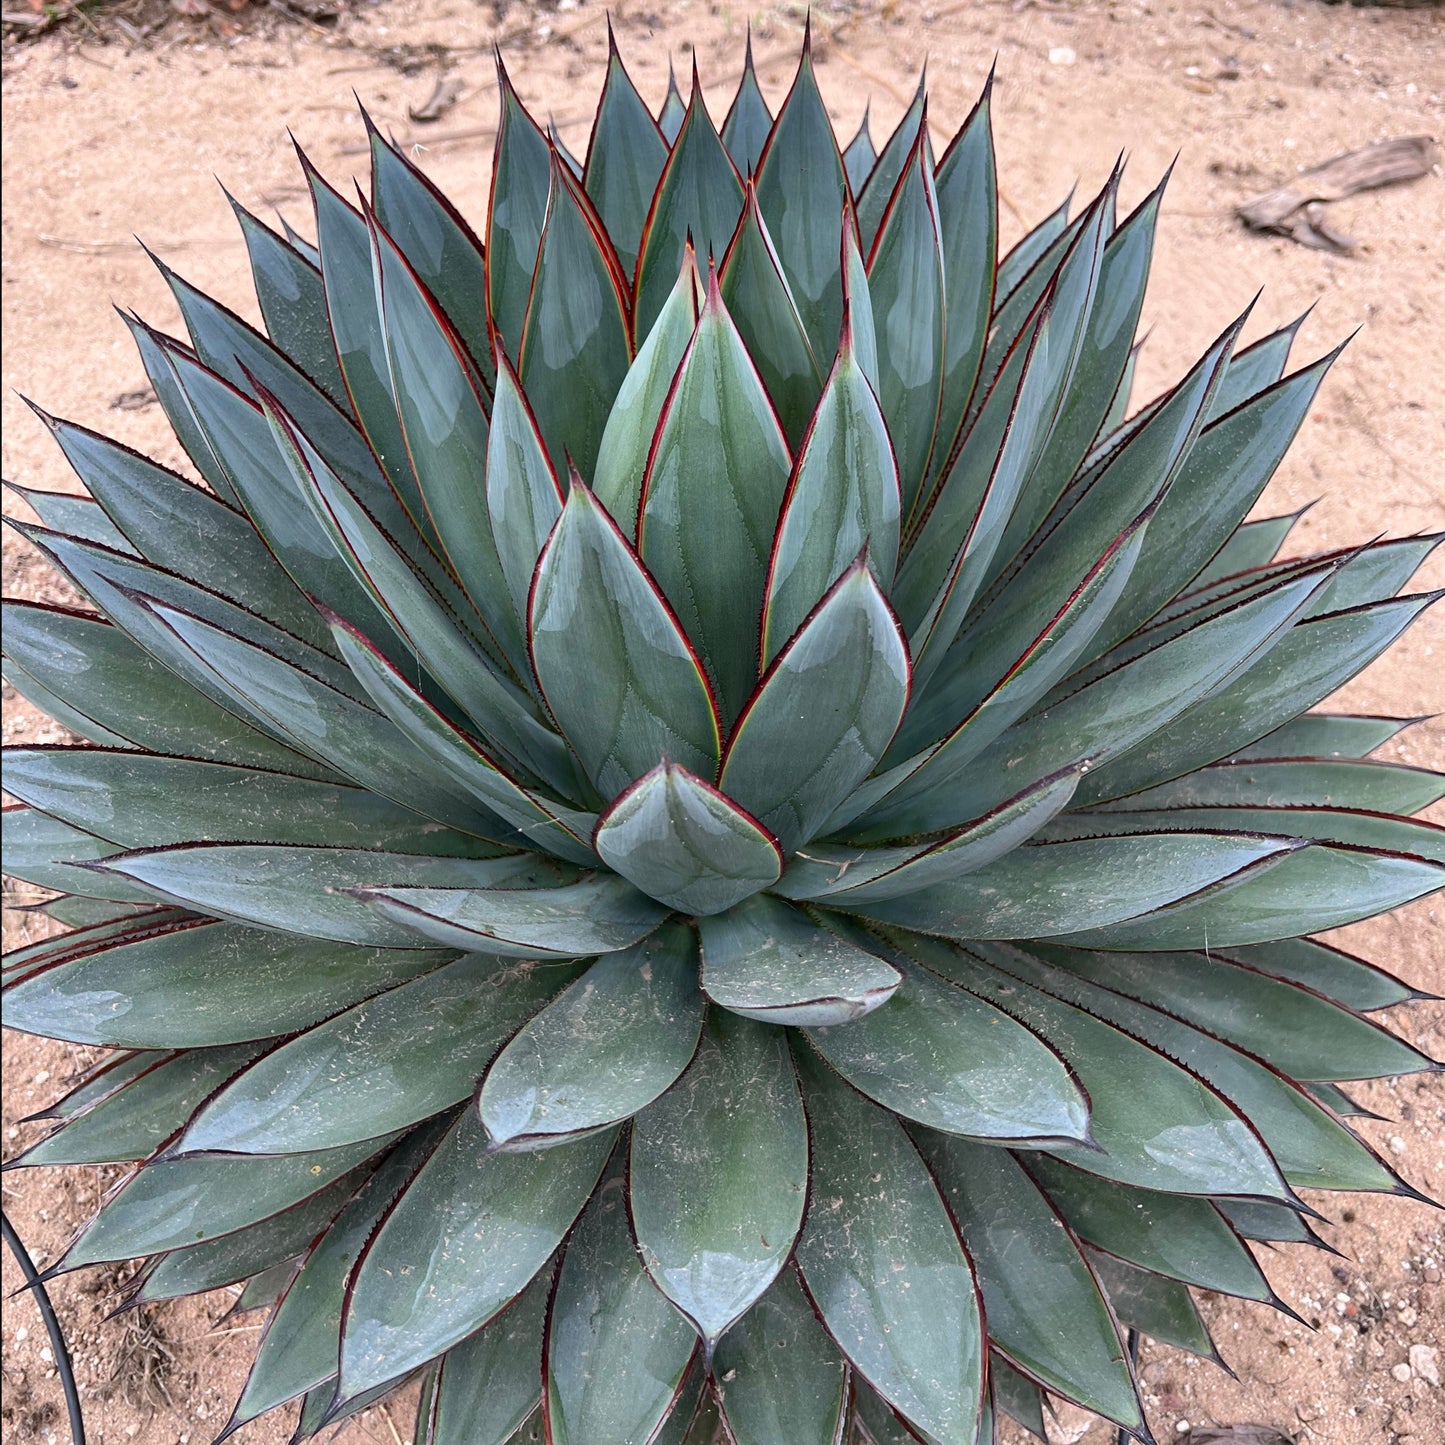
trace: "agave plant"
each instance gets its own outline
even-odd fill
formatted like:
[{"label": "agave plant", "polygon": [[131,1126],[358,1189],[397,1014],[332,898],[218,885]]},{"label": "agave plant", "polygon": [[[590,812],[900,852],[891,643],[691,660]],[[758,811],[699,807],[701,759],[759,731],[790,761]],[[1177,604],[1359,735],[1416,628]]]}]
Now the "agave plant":
[{"label": "agave plant", "polygon": [[1445,883],[1441,830],[1407,817],[1443,794],[1438,775],[1366,759],[1401,723],[1308,711],[1389,645],[1432,598],[1398,595],[1433,538],[1276,561],[1292,517],[1245,522],[1333,358],[1283,376],[1294,327],[1238,351],[1236,320],[1171,392],[1129,415],[1130,371],[1161,192],[1116,221],[1117,173],[1077,217],[1062,207],[1000,261],[988,94],[937,158],[921,93],[879,154],[865,129],[840,152],[806,50],[775,119],[749,65],[720,134],[695,83],[654,121],[613,48],[584,166],[532,120],[505,75],[485,246],[418,169],[373,128],[371,192],[354,207],[307,165],[318,241],[277,234],[239,207],[267,336],[167,271],[190,341],[129,321],[159,400],[205,486],[43,413],[90,499],[23,491],[44,525],[16,524],[96,609],[7,604],[6,676],[85,744],[13,749],[5,768],[7,868],[58,895],[43,907],[70,930],[10,956],[5,1017],[13,1028],[113,1050],[47,1115],[60,1123],[20,1164],[135,1163],[55,1269],[142,1258],[128,1303],[242,1284],[239,1305],[272,1307],[230,1429],[300,1399],[299,1440],[422,1373],[421,1441],[633,1445],[726,1438],[742,1445],[989,1441],[1001,1411],[1040,1431],[1048,1391],[1148,1439],[1124,1332],[1214,1354],[1189,1285],[1280,1305],[1243,1240],[1311,1240],[1300,1188],[1412,1192],[1351,1130],[1341,1081],[1433,1067],[1366,1014],[1413,997],[1393,975],[1305,935],[1389,910]]}]

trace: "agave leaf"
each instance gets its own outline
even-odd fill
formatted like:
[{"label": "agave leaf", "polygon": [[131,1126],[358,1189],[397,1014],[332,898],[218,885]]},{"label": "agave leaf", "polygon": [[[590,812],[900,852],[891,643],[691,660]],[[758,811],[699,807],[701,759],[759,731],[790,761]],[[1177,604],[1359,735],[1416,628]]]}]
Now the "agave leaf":
[{"label": "agave leaf", "polygon": [[1091,1249],[1089,1258],[1116,1314],[1125,1326],[1203,1358],[1217,1361],[1219,1357],[1205,1325],[1185,1286]]},{"label": "agave leaf", "polygon": [[870,104],[866,103],[864,112],[853,138],[843,150],[843,163],[851,194],[855,197],[861,193],[877,160],[877,153],[873,143],[870,127]]},{"label": "agave leaf", "polygon": [[735,719],[756,684],[759,624],[770,548],[790,468],[788,450],[764,388],[720,296],[714,274],[706,302],[658,425],[644,479],[639,513],[638,550],[708,669],[724,724]]},{"label": "agave leaf", "polygon": [[902,982],[886,1003],[861,1020],[806,1030],[812,1045],[845,1080],[893,1113],[947,1132],[986,1139],[1046,1143],[1087,1141],[1088,1103],[1055,1049],[996,1007],[885,949],[887,960],[902,973]]},{"label": "agave leaf", "polygon": [[60,895],[45,902],[41,909],[46,916],[68,927],[80,927],[130,918],[149,911],[146,905],[120,903]]},{"label": "agave leaf", "polygon": [[1123,948],[1128,950],[1185,949],[1256,943],[1297,936],[1309,928],[1328,929],[1359,921],[1429,895],[1445,886],[1445,866],[1440,861],[1353,845],[1349,849],[1315,845],[1302,848],[1281,862],[1279,878],[1267,878],[1253,869],[1226,888],[1204,890],[1152,916],[1068,935],[1068,941],[1087,947]]},{"label": "agave leaf", "polygon": [[104,746],[131,746],[284,771],[296,776],[334,779],[337,774],[234,715],[145,652],[124,632],[91,614],[9,600],[5,601],[3,629],[7,676],[26,697],[32,696],[33,672],[43,672],[49,685],[42,690],[58,706],[46,706],[50,714],[91,741]]},{"label": "agave leaf", "polygon": [[591,475],[606,422],[631,361],[628,287],[615,252],[585,192],[554,152],[550,196],[524,329],[518,371],[555,468],[560,473],[570,457],[584,475]]},{"label": "agave leaf", "polygon": [[698,259],[720,255],[737,225],[744,199],[742,182],[706,110],[697,82],[662,175],[642,234],[635,275],[633,330],[634,344],[639,351],[654,325],[674,284],[690,238]]},{"label": "agave leaf", "polygon": [[1375,542],[1358,549],[1343,564],[1306,616],[1315,616],[1367,605],[1391,598],[1409,583],[1416,572],[1445,540],[1445,532]]},{"label": "agave leaf", "polygon": [[[750,1320],[783,1283],[779,1278],[802,1223],[808,1177],[808,1131],[784,1033],[720,1010],[710,1012],[696,1055],[681,1080],[636,1117],[630,1146],[629,1201],[642,1263],[658,1288],[693,1323],[709,1351],[736,1322]],[[778,1312],[769,1312],[776,1326],[789,1318],[790,1296]],[[719,1359],[714,1370],[723,1378],[728,1367]]]},{"label": "agave leaf", "polygon": [[668,86],[658,120],[659,129],[669,147],[675,144],[684,122],[687,110],[687,106],[682,99],[671,60],[669,60]]},{"label": "agave leaf", "polygon": [[656,765],[660,757],[671,757],[693,772],[710,776],[715,770],[720,750],[718,717],[706,674],[666,599],[608,513],[574,474],[566,506],[539,560],[532,590],[529,632],[533,664],[549,709],[603,797],[613,798]]},{"label": "agave leaf", "polygon": [[116,856],[121,849],[25,805],[7,805],[3,811],[3,838],[6,872],[14,877],[41,887],[123,902],[152,903],[158,898],[154,890],[93,872],[83,865]]},{"label": "agave leaf", "polygon": [[217,763],[115,750],[67,747],[6,750],[6,786],[16,797],[74,825],[125,847],[151,847],[224,836],[238,842],[383,846],[398,851],[467,856],[476,840],[449,830],[440,830],[421,815],[359,789]]},{"label": "agave leaf", "polygon": [[330,326],[351,407],[374,454],[411,521],[428,539],[434,539],[404,438],[389,363],[387,329],[373,277],[371,238],[366,218],[322,178],[303,153],[299,153],[315,210],[318,249]]},{"label": "agave leaf", "polygon": [[911,516],[933,453],[942,393],[945,325],[944,262],[937,201],[927,151],[927,117],[919,121],[918,133],[868,256],[868,276],[879,361],[879,398],[898,459],[903,516]]},{"label": "agave leaf", "polygon": [[918,1429],[947,1441],[973,1441],[984,1389],[985,1339],[974,1275],[943,1200],[916,1149],[896,1120],[852,1091],[802,1049],[799,1057],[814,1144],[813,1201],[797,1252],[803,1282],[828,1331],[859,1374]]},{"label": "agave leaf", "polygon": [[[580,1445],[599,1440],[650,1440],[671,1412],[697,1350],[697,1340],[687,1322],[653,1286],[639,1260],[629,1229],[623,1170],[616,1166],[603,1180],[566,1247],[548,1314],[543,1409],[552,1445]],[[647,1359],[645,1372],[628,1368],[629,1361]]]},{"label": "agave leaf", "polygon": [[[859,905],[857,911],[882,921],[961,940],[1046,937],[1102,928],[1146,915],[1255,866],[1276,867],[1298,846],[1283,838],[1165,830],[1146,833],[1026,844],[979,870],[899,899]],[[852,907],[841,897],[833,902]]]},{"label": "agave leaf", "polygon": [[1260,339],[1233,358],[1214,400],[1211,420],[1225,415],[1278,382],[1283,375],[1293,341],[1307,316],[1308,311],[1293,322]]},{"label": "agave leaf", "polygon": [[1228,958],[1274,977],[1301,984],[1325,994],[1346,1008],[1363,1011],[1376,1010],[1407,1001],[1416,996],[1409,986],[1379,968],[1340,950],[1313,939],[1301,938],[1260,945],[1231,948],[1228,952]]},{"label": "agave leaf", "polygon": [[1125,598],[1095,640],[1091,652],[1099,656],[1141,626],[1180,591],[1180,578],[1194,575],[1219,548],[1259,496],[1299,428],[1322,379],[1338,353],[1333,353],[1208,426],[1195,442],[1163,503]]},{"label": "agave leaf", "polygon": [[[1284,1177],[1293,1187],[1392,1190],[1398,1187],[1395,1177],[1364,1144],[1310,1098],[1302,1088],[1256,1059],[1166,1014],[1043,963],[1035,956],[1013,948],[1001,956],[1008,971],[1126,1031],[1195,1071],[1246,1117],[1275,1157]],[[1095,1172],[1088,1163],[1076,1156],[1069,1161]],[[1216,1187],[1211,1193],[1243,1192]]]},{"label": "agave leaf", "polygon": [[485,253],[487,310],[494,346],[516,360],[519,353],[550,192],[550,148],[545,136],[520,101],[498,53],[497,68],[501,110],[493,162]]},{"label": "agave leaf", "polygon": [[341,1395],[349,1397],[439,1355],[483,1327],[523,1291],[561,1242],[595,1187],[614,1142],[609,1132],[530,1154],[487,1153],[480,1120],[469,1108],[453,1126],[368,1242],[349,1283],[341,1348]]},{"label": "agave leaf", "polygon": [[[331,942],[246,928],[213,920],[182,917],[141,934],[99,939],[8,990],[5,999],[7,1026],[76,1042],[147,1048],[198,1048],[264,1038],[305,1028],[359,1001],[404,983],[447,962],[451,955],[437,950],[364,950]],[[109,1001],[104,1009],[84,1007],[85,1001],[103,997]]]},{"label": "agave leaf", "polygon": [[901,897],[966,874],[1006,854],[1033,836],[1041,827],[1068,805],[1082,773],[1077,767],[1038,781],[988,814],[936,842],[908,843],[886,848],[859,848],[842,844],[810,843],[808,855],[797,854],[776,891],[789,897],[822,900],[836,897],[843,907]]},{"label": "agave leaf", "polygon": [[560,858],[588,865],[595,858],[588,841],[597,823],[595,815],[578,811],[513,781],[478,742],[453,723],[407,681],[405,677],[362,636],[337,618],[331,620],[340,652],[375,703],[395,727],[447,775],[530,842]]},{"label": "agave leaf", "polygon": [[133,1298],[136,1304],[146,1304],[203,1292],[239,1282],[261,1270],[293,1260],[330,1226],[364,1177],[366,1165],[336,1180],[313,1197],[229,1235],[165,1254],[149,1272]]},{"label": "agave leaf", "polygon": [[[975,1269],[987,1316],[990,1343],[1039,1383],[1130,1429],[1143,1423],[1143,1415],[1118,1330],[1075,1237],[1019,1163],[1003,1150],[954,1137],[928,1133],[920,1135],[920,1146],[953,1213]],[[1066,1335],[1057,1330],[1059,1320],[1069,1321]]]},{"label": "agave leaf", "polygon": [[1265,739],[1252,757],[1249,751],[1123,799],[1102,805],[1103,810],[1248,806],[1262,808],[1305,806],[1358,809],[1380,813],[1406,815],[1416,813],[1445,797],[1445,781],[1438,772],[1393,763],[1361,761],[1347,754],[1331,760],[1332,743],[1353,733],[1365,742],[1384,741],[1397,730],[1397,720],[1368,718],[1326,718],[1302,717],[1301,726],[1294,741],[1277,734],[1279,751],[1276,755]]},{"label": "agave leaf", "polygon": [[330,685],[265,648],[192,615],[158,603],[146,603],[145,615],[163,626],[174,657],[209,681],[213,690],[229,704],[258,718],[291,744],[346,770],[347,777],[403,806],[482,838],[499,831],[491,814],[457,796],[448,779],[425,756],[408,747],[389,721],[352,696],[351,674],[345,691]]},{"label": "agave leaf", "polygon": [[771,1445],[783,1439],[795,1445],[838,1445],[848,1411],[848,1369],[818,1321],[792,1270],[787,1269],[719,1344],[714,1357],[714,1374],[721,1382],[718,1393],[731,1437],[739,1445]]},{"label": "agave leaf", "polygon": [[608,72],[589,141],[583,183],[629,277],[634,271],[645,218],[668,157],[668,144],[637,91],[619,53],[608,17]]},{"label": "agave leaf", "polygon": [[715,1397],[708,1387],[708,1369],[699,1351],[684,1378],[669,1414],[652,1438],[648,1445],[716,1445],[721,1424]]},{"label": "agave leaf", "polygon": [[328,650],[330,645],[314,609],[285,573],[246,518],[204,491],[118,443],[81,427],[42,415],[76,473],[125,539],[119,547],[267,618],[313,646]]},{"label": "agave leaf", "polygon": [[45,1120],[69,1121],[102,1102],[144,1072],[165,1061],[166,1051],[138,1051],[129,1053],[110,1053],[102,1057],[100,1062],[69,1080],[74,1086],[64,1097],[49,1107],[30,1116],[30,1122]]},{"label": "agave leaf", "polygon": [[1040,260],[1063,236],[1069,225],[1069,214],[1073,200],[1072,191],[1062,204],[1022,237],[999,262],[996,285],[995,312],[999,311],[1026,276],[1034,270]]},{"label": "agave leaf", "polygon": [[851,198],[845,200],[842,235],[841,275],[844,313],[848,324],[846,334],[840,334],[839,351],[846,342],[851,343],[859,365],[876,396],[880,385],[877,338],[866,262],[860,248],[856,215]]},{"label": "agave leaf", "polygon": [[1079,802],[1084,805],[1122,796],[1191,772],[1221,758],[1231,756],[1316,704],[1388,647],[1437,596],[1429,593],[1382,602],[1302,621],[1236,678],[1204,695],[1121,757],[1101,767],[1080,786]]},{"label": "agave leaf", "polygon": [[632,948],[603,955],[523,1025],[491,1063],[480,1085],[478,1107],[491,1146],[518,1149],[549,1146],[564,1138],[624,1121],[671,1087],[692,1059],[702,1025],[703,1003],[697,987],[696,942],[690,931],[673,922]]},{"label": "agave leaf", "polygon": [[1216,1202],[1216,1206],[1227,1221],[1246,1239],[1297,1243],[1320,1242],[1296,1210],[1286,1205],[1265,1201],[1221,1199]]},{"label": "agave leaf", "polygon": [[245,240],[256,294],[269,337],[285,355],[293,358],[303,371],[334,401],[345,406],[348,398],[331,333],[324,282],[318,265],[262,222],[226,193]]},{"label": "agave leaf", "polygon": [[1190,1284],[1262,1302],[1272,1302],[1274,1293],[1248,1250],[1209,1200],[1124,1187],[1080,1171],[1044,1154],[1035,1153],[1022,1161],[1069,1225],[1089,1244],[1143,1267]]},{"label": "agave leaf", "polygon": [[198,904],[215,916],[318,938],[399,948],[429,947],[429,941],[414,925],[386,918],[349,892],[359,879],[379,887],[427,884],[450,888],[486,887],[503,880],[524,884],[531,878],[546,875],[546,866],[538,855],[522,854],[483,860],[453,859],[352,849],[258,845],[204,844],[126,853],[106,861],[106,870],[137,880],[170,898]]},{"label": "agave leaf", "polygon": [[1201,588],[1227,577],[1265,565],[1274,560],[1294,525],[1306,509],[1302,508],[1294,513],[1242,523],[1194,580],[1192,587]]},{"label": "agave leaf", "polygon": [[945,445],[957,434],[977,383],[994,299],[998,219],[997,181],[991,122],[992,70],[980,99],[938,163],[935,180],[946,290],[943,366],[944,375],[939,432]]},{"label": "agave leaf", "polygon": [[828,356],[838,334],[842,312],[840,273],[840,223],[848,188],[838,144],[815,78],[809,33],[805,38],[796,75],[757,164],[757,200],[806,333],[816,356]]},{"label": "agave leaf", "polygon": [[283,1403],[336,1377],[339,1366],[343,1296],[353,1264],[394,1199],[434,1150],[443,1132],[439,1121],[415,1131],[381,1162],[307,1254],[262,1333],[252,1368],[227,1427],[234,1428]]},{"label": "agave leaf", "polygon": [[[206,1096],[259,1053],[259,1047],[250,1044],[216,1049],[196,1049],[151,1060],[136,1076],[121,1082],[97,1102],[11,1161],[11,1168],[93,1163],[115,1163],[144,1160],[180,1129]],[[7,994],[6,1009],[9,1020],[10,998]]]},{"label": "agave leaf", "polygon": [[239,506],[239,501],[227,475],[198,426],[185,397],[181,393],[167,352],[183,354],[194,362],[196,354],[190,347],[151,328],[132,313],[121,312],[142,360],[142,364],[167,420],[188,458],[213,491],[225,502]]},{"label": "agave leaf", "polygon": [[767,1022],[801,1026],[839,1024],[859,1018],[884,1003],[899,985],[899,971],[874,953],[810,921],[806,915],[779,900],[759,894],[721,915],[699,920],[702,945],[702,988],[709,998],[727,1010]]},{"label": "agave leaf", "polygon": [[51,531],[62,533],[133,556],[140,555],[99,504],[89,497],[65,493],[54,493],[26,488],[8,480],[2,483],[36,513],[42,526]]},{"label": "agave leaf", "polygon": [[394,650],[398,641],[388,620],[336,551],[292,477],[260,407],[238,389],[191,358],[172,352],[167,355],[185,404],[217,457],[224,457],[230,487],[257,532],[300,591],[341,613]]},{"label": "agave leaf", "polygon": [[773,124],[773,119],[758,84],[752,51],[751,28],[749,23],[746,37],[743,72],[739,87],[721,129],[721,137],[739,174],[746,177],[754,173]]},{"label": "agave leaf", "polygon": [[1096,442],[1096,448],[1121,428],[1126,418],[1131,402],[1138,360],[1147,339],[1147,335],[1136,340],[1130,350],[1123,372]]},{"label": "agave leaf", "polygon": [[897,469],[881,408],[861,366],[853,340],[850,311],[832,371],[798,450],[772,549],[762,624],[762,661],[771,663],[849,564],[866,547],[870,571],[885,593],[892,587],[898,551],[900,497]]},{"label": "agave leaf", "polygon": [[237,1317],[258,1309],[271,1309],[294,1275],[297,1265],[296,1260],[286,1260],[263,1271],[246,1282],[232,1309],[232,1314]]},{"label": "agave leaf", "polygon": [[909,689],[909,656],[896,621],[861,555],[834,585],[769,668],[735,727],[723,763],[719,786],[774,833],[785,852],[793,851],[813,836],[836,807],[862,782],[886,750],[904,713]]},{"label": "agave leaf", "polygon": [[758,822],[705,782],[673,763],[663,762],[618,797],[603,818],[594,836],[594,845],[605,863],[652,897],[682,912],[703,915],[719,913],[776,881],[783,861],[776,840]]},{"label": "agave leaf", "polygon": [[145,1165],[115,1193],[63,1257],[62,1268],[69,1270],[100,1262],[123,1260],[196,1244],[236,1232],[313,1197],[383,1149],[391,1139],[373,1139],[341,1148],[257,1159],[168,1158]]},{"label": "agave leaf", "polygon": [[443,883],[440,887],[368,886],[355,890],[358,897],[372,904],[379,919],[392,920],[392,930],[416,932],[457,948],[481,948],[512,958],[573,958],[627,949],[655,930],[667,912],[620,877],[603,873],[560,887],[469,886]]},{"label": "agave leaf", "polygon": [[818,368],[796,301],[760,211],[756,193],[750,180],[745,188],[744,210],[720,266],[721,294],[774,405],[790,447],[797,444],[819,399],[821,384]]},{"label": "agave leaf", "polygon": [[[1034,1382],[1020,1373],[1001,1355],[991,1351],[989,1359],[989,1378],[994,1409],[1005,1413],[1043,1441],[1047,1439],[1044,1411],[1045,1394]],[[993,1445],[982,1434],[979,1445]]]},{"label": "agave leaf", "polygon": [[855,1373],[851,1379],[852,1409],[852,1433],[848,1445],[916,1445],[922,1437],[902,1420],[890,1405],[862,1378]]},{"label": "agave leaf", "polygon": [[1001,1007],[1049,1042],[1068,1060],[1089,1100],[1092,1148],[1067,1146],[1049,1150],[1079,1168],[1117,1182],[1175,1193],[1289,1198],[1288,1190],[1273,1159],[1239,1111],[1200,1078],[1151,1045],[1024,981],[1015,965],[1017,950],[976,943],[967,952],[922,936],[893,933],[890,938],[914,960]]},{"label": "agave leaf", "polygon": [[405,155],[384,138],[363,109],[370,142],[371,169],[371,206],[380,224],[457,331],[487,388],[493,385],[492,346],[486,315],[487,276],[482,245],[451,203]]},{"label": "agave leaf", "polygon": [[861,244],[865,252],[871,252],[898,182],[907,165],[922,128],[927,146],[927,131],[924,125],[926,103],[925,78],[922,74],[913,99],[874,162],[864,185],[855,189]]},{"label": "agave leaf", "polygon": [[579,974],[575,967],[539,966],[530,968],[487,955],[470,954],[350,1008],[281,1045],[217,1093],[194,1118],[175,1147],[181,1153],[282,1154],[304,1147],[331,1147],[417,1123],[465,1099],[502,1043]]},{"label": "agave leaf", "polygon": [[431,528],[467,596],[508,665],[521,677],[527,677],[526,647],[518,612],[507,605],[502,564],[490,522],[487,492],[479,483],[479,458],[489,453],[489,428],[481,382],[463,342],[390,237],[369,216],[371,252],[376,291],[384,324],[387,355],[402,431]]}]

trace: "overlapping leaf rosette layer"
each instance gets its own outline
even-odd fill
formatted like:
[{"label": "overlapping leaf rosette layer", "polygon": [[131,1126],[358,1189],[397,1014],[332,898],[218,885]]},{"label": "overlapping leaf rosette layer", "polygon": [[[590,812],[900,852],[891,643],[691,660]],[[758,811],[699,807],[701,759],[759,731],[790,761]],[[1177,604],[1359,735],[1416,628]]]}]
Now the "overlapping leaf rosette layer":
[{"label": "overlapping leaf rosette layer", "polygon": [[1413,995],[1381,969],[1304,936],[1416,900],[1445,881],[1441,830],[1407,817],[1442,795],[1439,776],[1367,759],[1400,722],[1308,712],[1396,638],[1431,598],[1399,595],[1433,538],[1277,562],[1292,517],[1245,522],[1331,360],[1283,376],[1293,327],[1236,351],[1236,321],[1171,392],[1129,415],[1130,372],[1160,193],[1116,221],[1117,174],[1074,219],[1062,208],[999,262],[988,96],[936,157],[921,95],[878,155],[865,130],[840,154],[807,55],[775,120],[749,67],[719,135],[695,87],[654,122],[613,51],[584,167],[533,122],[505,77],[485,247],[414,165],[373,131],[371,193],[354,207],[308,166],[318,243],[275,233],[239,208],[269,339],[168,271],[190,341],[130,323],[158,397],[205,488],[76,425],[45,418],[94,499],[25,492],[44,525],[19,527],[95,607],[7,606],[7,676],[86,743],[9,753],[6,862],[72,930],[11,955],[5,1017],[14,1028],[116,1050],[50,1112],[61,1126],[21,1163],[137,1162],[58,1267],[141,1258],[136,1303],[244,1282],[241,1306],[273,1305],[232,1426],[300,1398],[300,1439],[423,1371],[422,1440],[610,1445],[731,1439],[746,1445],[988,1441],[999,1410],[1039,1429],[1047,1390],[1148,1437],[1121,1334],[1126,1327],[1211,1355],[1189,1285],[1277,1304],[1243,1239],[1311,1239],[1298,1189],[1406,1190],[1351,1129],[1340,1081],[1432,1066],[1366,1015]]}]

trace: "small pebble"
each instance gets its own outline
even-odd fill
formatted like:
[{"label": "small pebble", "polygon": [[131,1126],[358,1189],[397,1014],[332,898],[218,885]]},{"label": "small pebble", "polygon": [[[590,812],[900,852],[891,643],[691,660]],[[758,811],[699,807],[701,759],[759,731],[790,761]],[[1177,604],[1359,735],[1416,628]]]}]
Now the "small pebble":
[{"label": "small pebble", "polygon": [[1181,1419],[1176,1422],[1175,1429],[1178,1434],[1183,1435],[1190,1433],[1192,1427],[1190,1421],[1186,1419]]},{"label": "small pebble", "polygon": [[1048,56],[1050,64],[1058,66],[1071,66],[1076,63],[1077,57],[1075,50],[1067,46],[1058,46],[1050,49]]},{"label": "small pebble", "polygon": [[1433,1346],[1419,1344],[1409,1347],[1409,1366],[1413,1375],[1438,1388],[1441,1384],[1438,1361],[1438,1350]]},{"label": "small pebble", "polygon": [[1402,1363],[1395,1366],[1391,1369],[1391,1375],[1397,1381],[1403,1384],[1408,1384],[1412,1377],[1410,1365],[1406,1363]]},{"label": "small pebble", "polygon": [[1389,1140],[1389,1147],[1392,1153],[1400,1155],[1405,1153],[1407,1147],[1404,1139],[1399,1136],[1391,1136]]},{"label": "small pebble", "polygon": [[45,1363],[49,1364],[53,1363],[54,1357],[52,1352],[49,1347],[42,1347],[40,1351],[40,1357]]},{"label": "small pebble", "polygon": [[1401,1324],[1407,1327],[1414,1326],[1418,1318],[1416,1310],[1412,1307],[1408,1305],[1403,1305],[1398,1312],[1398,1318]]},{"label": "small pebble", "polygon": [[1427,1266],[1423,1271],[1423,1276],[1426,1282],[1433,1284],[1441,1282],[1441,1270],[1435,1266]]}]

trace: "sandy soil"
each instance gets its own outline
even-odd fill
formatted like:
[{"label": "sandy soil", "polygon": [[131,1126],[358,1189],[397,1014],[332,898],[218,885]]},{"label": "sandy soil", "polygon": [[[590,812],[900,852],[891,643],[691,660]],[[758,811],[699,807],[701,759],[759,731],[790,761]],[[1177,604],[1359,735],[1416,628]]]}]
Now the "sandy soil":
[{"label": "sandy soil", "polygon": [[[1171,382],[1262,285],[1249,337],[1314,307],[1298,346],[1310,358],[1361,326],[1260,510],[1278,514],[1323,497],[1296,529],[1291,549],[1308,550],[1445,525],[1438,379],[1445,367],[1445,186],[1435,177],[1335,205],[1331,221],[1361,242],[1349,259],[1241,234],[1229,208],[1299,167],[1386,136],[1445,132],[1445,26],[1441,12],[1328,8],[1309,0],[905,2],[819,5],[819,76],[841,134],[850,136],[869,97],[879,140],[900,115],[925,53],[940,141],[964,117],[997,53],[996,125],[1008,237],[1046,213],[1077,180],[1088,193],[1127,147],[1126,204],[1142,196],[1177,151],[1181,157],[1165,206],[1137,396]],[[365,165],[352,88],[415,152],[476,224],[483,217],[495,99],[488,47],[500,39],[522,94],[581,153],[606,47],[601,7],[592,0],[543,8],[457,0],[397,0],[358,11],[333,32],[286,26],[264,38],[183,40],[178,31],[141,50],[56,34],[4,55],[4,475],[28,486],[73,490],[75,482],[15,392],[177,464],[181,457],[155,406],[135,403],[145,381],[111,299],[167,327],[177,324],[163,284],[129,237],[136,232],[185,275],[250,316],[242,248],[212,174],[250,208],[303,220],[302,188],[285,136],[289,125],[327,175],[340,182]],[[1202,1423],[1264,1422],[1313,1445],[1377,1445],[1445,1439],[1445,1391],[1408,1370],[1410,1346],[1445,1347],[1445,1237],[1439,1213],[1407,1200],[1318,1196],[1338,1257],[1300,1248],[1270,1255],[1270,1276],[1309,1328],[1257,1306],[1211,1298],[1206,1313],[1238,1380],[1172,1351],[1145,1347],[1144,1377],[1156,1435],[1167,1441]],[[232,1301],[222,1294],[102,1325],[115,1274],[63,1279],[53,1290],[76,1355],[94,1442],[209,1440],[229,1413],[259,1326],[253,1317],[215,1325]],[[683,68],[694,45],[710,105],[719,119],[729,103],[745,19],[752,18],[764,90],[776,105],[791,78],[803,7],[618,1],[617,28],[634,76],[648,98],[661,100],[669,51]],[[1426,1194],[1445,1198],[1445,1092],[1437,1077],[1361,1087],[1360,1099],[1387,1119],[1364,1130]],[[5,1310],[3,1438],[16,1443],[65,1439],[59,1392],[33,1305],[18,1301]],[[1445,710],[1445,619],[1438,608],[1339,699],[1350,709],[1412,716]],[[7,1175],[5,1205],[42,1264],[56,1256],[114,1171]],[[1439,898],[1350,931],[1349,943],[1434,993],[1445,993],[1445,903]],[[7,1156],[35,1135],[16,1120],[49,1102],[85,1051],[6,1035],[3,1129]],[[64,584],[7,537],[6,591],[60,598]],[[346,1427],[347,1445],[410,1441],[411,1414],[398,1405]],[[1411,728],[1387,749],[1398,760],[1445,767],[1445,724]],[[1445,1007],[1426,1003],[1392,1022],[1421,1049],[1445,1055]],[[463,82],[460,102],[433,126],[411,122],[443,66]],[[7,690],[6,741],[59,735]],[[1107,1433],[1064,1410],[1056,1439],[1102,1445]],[[242,1440],[282,1441],[289,1432],[281,1420],[252,1427]],[[7,945],[34,933],[34,921],[12,914]],[[1439,560],[1421,583],[1445,583]],[[20,1282],[7,1255],[4,1289]]]}]

